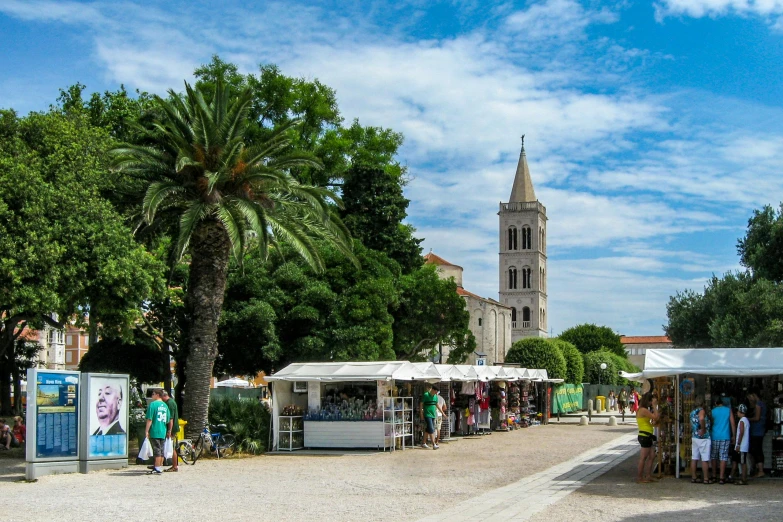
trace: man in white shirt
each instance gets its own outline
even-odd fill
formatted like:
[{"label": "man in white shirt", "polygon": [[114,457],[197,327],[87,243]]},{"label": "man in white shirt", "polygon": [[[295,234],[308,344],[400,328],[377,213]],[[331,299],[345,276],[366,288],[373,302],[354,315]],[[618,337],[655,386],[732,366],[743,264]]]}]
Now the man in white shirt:
[{"label": "man in white shirt", "polygon": [[437,415],[435,425],[435,434],[436,444],[440,442],[440,433],[443,419],[447,417],[446,408],[446,403],[440,392],[436,387],[434,390],[437,395],[438,402],[436,407],[436,411]]}]

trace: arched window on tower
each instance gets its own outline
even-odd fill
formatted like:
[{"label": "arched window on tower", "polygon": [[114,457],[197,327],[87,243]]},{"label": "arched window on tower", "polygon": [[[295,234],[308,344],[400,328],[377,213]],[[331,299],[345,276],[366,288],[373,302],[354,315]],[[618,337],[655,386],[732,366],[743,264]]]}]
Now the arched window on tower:
[{"label": "arched window on tower", "polygon": [[539,291],[543,291],[543,279],[544,281],[543,273],[543,269],[541,266],[539,269]]},{"label": "arched window on tower", "polygon": [[522,242],[522,250],[528,250],[532,249],[532,235],[531,228],[526,225],[521,228]]},{"label": "arched window on tower", "polygon": [[517,320],[517,311],[515,307],[512,307],[511,312],[512,329],[513,328],[517,328],[516,322]]},{"label": "arched window on tower", "polygon": [[546,253],[546,233],[545,229],[542,228],[542,249],[541,249],[543,253]]},{"label": "arched window on tower", "polygon": [[522,288],[527,289],[533,288],[532,287],[531,269],[528,267],[524,267],[522,270]]},{"label": "arched window on tower", "polygon": [[511,226],[508,230],[508,246],[507,250],[518,250],[518,232],[516,226]]},{"label": "arched window on tower", "polygon": [[508,288],[512,290],[517,289],[517,269],[514,267],[510,267],[508,270]]},{"label": "arched window on tower", "polygon": [[531,320],[531,312],[529,307],[525,306],[522,310],[522,328],[530,328]]}]

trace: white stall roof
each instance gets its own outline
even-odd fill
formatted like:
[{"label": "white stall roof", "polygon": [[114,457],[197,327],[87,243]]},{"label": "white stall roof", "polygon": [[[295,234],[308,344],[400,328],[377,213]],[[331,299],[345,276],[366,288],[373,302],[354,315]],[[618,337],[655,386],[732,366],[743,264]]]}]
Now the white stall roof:
[{"label": "white stall roof", "polygon": [[462,374],[462,379],[456,379],[454,380],[469,381],[474,381],[479,380],[478,376],[475,369],[477,367],[470,365],[459,364],[457,365],[453,365],[458,372]]},{"label": "white stall roof", "polygon": [[269,381],[362,381],[385,380],[440,380],[440,375],[430,362],[431,367],[419,369],[413,364],[407,361],[379,361],[377,362],[339,362],[317,363],[293,363],[282,370],[271,376],[265,377]]},{"label": "white stall roof", "polygon": [[698,349],[648,349],[645,358],[645,369],[640,373],[632,373],[620,372],[621,376],[631,379],[642,379],[685,374],[694,374],[724,376],[759,376],[783,374],[783,348],[702,348]]}]

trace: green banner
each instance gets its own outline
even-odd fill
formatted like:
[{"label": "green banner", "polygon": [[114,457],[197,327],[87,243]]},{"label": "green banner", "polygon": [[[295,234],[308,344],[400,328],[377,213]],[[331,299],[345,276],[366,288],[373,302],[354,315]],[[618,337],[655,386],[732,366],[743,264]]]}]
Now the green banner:
[{"label": "green banner", "polygon": [[581,410],[583,402],[583,389],[582,385],[566,384],[561,384],[555,387],[552,402],[552,414],[563,413],[568,413]]}]

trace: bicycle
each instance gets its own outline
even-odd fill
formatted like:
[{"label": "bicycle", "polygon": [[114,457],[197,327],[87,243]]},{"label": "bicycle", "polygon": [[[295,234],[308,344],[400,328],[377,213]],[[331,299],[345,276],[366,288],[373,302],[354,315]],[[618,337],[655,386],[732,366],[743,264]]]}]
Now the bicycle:
[{"label": "bicycle", "polygon": [[222,433],[215,430],[227,428],[225,424],[218,424],[210,427],[206,426],[194,443],[191,439],[184,439],[178,442],[177,449],[178,455],[185,464],[192,465],[201,457],[205,449],[208,451],[214,451],[218,459],[227,457],[234,454],[236,447],[236,443],[234,435],[229,433]]}]

